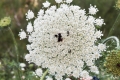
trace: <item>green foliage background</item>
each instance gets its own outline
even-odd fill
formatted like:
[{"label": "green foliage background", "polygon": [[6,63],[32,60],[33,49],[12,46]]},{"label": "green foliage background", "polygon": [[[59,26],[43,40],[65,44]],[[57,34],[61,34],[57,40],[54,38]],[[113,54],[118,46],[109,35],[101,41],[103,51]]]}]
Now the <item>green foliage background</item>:
[{"label": "green foliage background", "polygon": [[[18,35],[20,29],[26,29],[27,22],[25,18],[25,14],[29,8],[30,9],[34,11],[36,15],[40,8],[42,8],[42,2],[46,1],[44,0],[38,0],[38,4],[36,7],[34,3],[35,0],[0,0],[0,19],[6,16],[10,16],[12,20],[11,28],[12,28],[14,34],[18,44],[19,54],[19,61],[27,64],[28,63],[24,60],[24,56],[27,52],[28,53],[26,49],[27,40],[24,40],[20,41]],[[77,5],[78,5],[83,9],[85,9],[88,13],[88,9],[90,5],[90,4],[95,5],[96,5],[99,10],[99,11],[96,16],[96,17],[100,17],[101,16],[104,20],[106,24],[100,29],[102,30],[104,35],[103,38],[109,37],[108,36],[108,35],[117,17],[120,12],[119,10],[115,8],[115,1],[117,0],[72,0],[74,1],[70,4]],[[1,63],[0,68],[0,80],[11,80],[12,75],[11,74],[10,72],[13,70],[14,62],[16,59],[15,53],[14,46],[11,36],[8,30],[6,29],[1,29],[0,32],[0,59]],[[120,20],[118,20],[118,22],[115,26],[115,28],[113,28],[113,32],[111,36],[113,35],[118,37],[119,39],[120,37]],[[54,0],[47,0],[49,1],[53,4],[56,4]],[[33,70],[33,69],[34,68],[30,69]]]}]

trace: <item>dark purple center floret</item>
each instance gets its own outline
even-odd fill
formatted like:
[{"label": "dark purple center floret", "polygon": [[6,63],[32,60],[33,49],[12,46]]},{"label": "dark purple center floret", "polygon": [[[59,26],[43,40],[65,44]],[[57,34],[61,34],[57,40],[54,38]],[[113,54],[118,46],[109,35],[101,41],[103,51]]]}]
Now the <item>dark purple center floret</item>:
[{"label": "dark purple center floret", "polygon": [[[60,33],[56,34],[53,36],[57,38],[57,42],[62,42],[63,41],[62,34]],[[69,36],[69,31],[67,31],[67,36]]]},{"label": "dark purple center floret", "polygon": [[61,33],[56,34],[58,35],[53,35],[59,40],[56,42],[62,42],[63,40]]},{"label": "dark purple center floret", "polygon": [[58,42],[64,41],[63,40],[61,33],[58,33]]}]

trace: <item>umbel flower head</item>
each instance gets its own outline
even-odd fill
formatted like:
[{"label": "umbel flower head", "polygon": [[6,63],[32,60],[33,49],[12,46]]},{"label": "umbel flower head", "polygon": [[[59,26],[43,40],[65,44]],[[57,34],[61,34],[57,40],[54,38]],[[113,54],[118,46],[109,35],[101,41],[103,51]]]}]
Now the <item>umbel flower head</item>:
[{"label": "umbel flower head", "polygon": [[1,19],[0,22],[0,26],[1,28],[6,27],[8,27],[11,23],[11,18],[9,17],[5,17]]},{"label": "umbel flower head", "polygon": [[[103,36],[102,32],[99,30],[97,30],[95,26],[101,26],[104,24],[103,19],[99,18],[94,18],[92,15],[96,14],[98,10],[95,6],[90,5],[89,12],[87,15],[85,10],[76,5],[71,5],[69,4],[73,1],[71,0],[66,0],[66,2],[62,0],[54,0],[59,4],[60,2],[60,7],[55,6],[57,5],[50,6],[49,2],[48,1],[44,3],[43,4],[44,8],[39,10],[37,18],[34,20],[33,24],[30,22],[28,22],[27,29],[27,33],[29,44],[27,44],[27,48],[29,52],[30,53],[25,56],[26,61],[30,63],[34,63],[39,66],[43,68],[48,68],[51,75],[55,75],[56,80],[61,80],[63,75],[67,74],[68,76],[71,75],[77,78],[81,77],[85,78],[89,77],[89,72],[92,72],[97,74],[99,73],[98,69],[95,65],[94,63],[96,59],[98,59],[101,55],[100,53],[106,49],[106,47],[104,44],[100,43],[96,46],[97,39],[101,39],[101,36]],[[21,32],[25,33],[22,29],[19,35],[22,39],[26,38]],[[82,68],[85,64],[89,69],[88,71]],[[26,14],[29,15],[29,12]]]},{"label": "umbel flower head", "polygon": [[115,76],[120,76],[120,51],[116,50],[112,51],[111,52],[106,58],[104,65],[106,68],[107,72],[111,73]]}]

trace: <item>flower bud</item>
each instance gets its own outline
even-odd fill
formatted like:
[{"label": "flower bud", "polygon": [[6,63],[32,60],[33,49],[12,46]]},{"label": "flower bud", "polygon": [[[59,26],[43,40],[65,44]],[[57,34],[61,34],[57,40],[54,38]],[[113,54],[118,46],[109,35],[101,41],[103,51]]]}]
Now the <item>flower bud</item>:
[{"label": "flower bud", "polygon": [[120,51],[118,50],[113,50],[115,51],[111,51],[107,57],[105,61],[104,65],[106,68],[107,72],[111,73],[115,76],[120,76]]},{"label": "flower bud", "polygon": [[11,23],[11,18],[9,17],[5,17],[1,19],[0,22],[0,26],[1,28],[8,27]]}]

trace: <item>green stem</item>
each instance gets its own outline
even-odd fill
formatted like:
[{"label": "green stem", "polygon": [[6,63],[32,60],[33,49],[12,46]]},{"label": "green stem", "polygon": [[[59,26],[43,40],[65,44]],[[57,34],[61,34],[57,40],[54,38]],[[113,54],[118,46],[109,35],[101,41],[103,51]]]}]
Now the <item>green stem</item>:
[{"label": "green stem", "polygon": [[119,23],[118,21],[120,18],[120,13],[119,13],[111,29],[110,30],[109,35],[108,33],[108,37],[111,36]]},{"label": "green stem", "polygon": [[21,80],[21,76],[20,78],[21,74],[20,76],[19,65],[19,54],[17,44],[15,37],[10,27],[8,27],[9,30],[12,37],[15,49],[16,53],[17,62],[18,74],[19,80]]},{"label": "green stem", "polygon": [[108,41],[113,39],[114,40],[115,40],[117,45],[116,48],[119,49],[120,45],[119,39],[115,36],[111,36],[109,37],[102,41],[104,42],[101,43],[107,43]]},{"label": "green stem", "polygon": [[14,44],[15,50],[17,54],[16,57],[17,55],[17,61],[19,61],[19,54],[18,50],[17,43],[15,39],[15,37],[10,27],[9,26],[9,30],[13,40]]},{"label": "green stem", "polygon": [[44,80],[44,79],[48,72],[48,68],[43,74],[41,78],[40,79],[40,80]]}]

